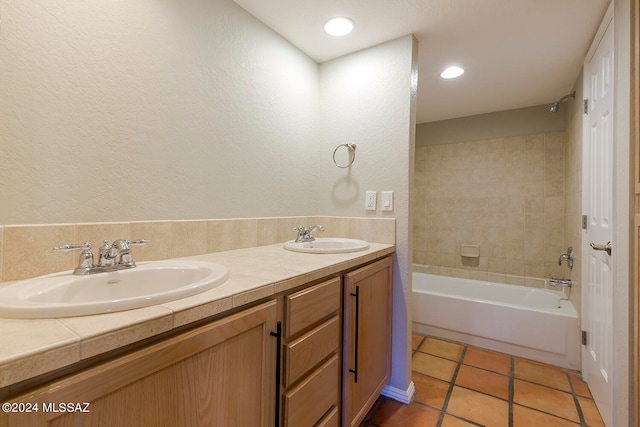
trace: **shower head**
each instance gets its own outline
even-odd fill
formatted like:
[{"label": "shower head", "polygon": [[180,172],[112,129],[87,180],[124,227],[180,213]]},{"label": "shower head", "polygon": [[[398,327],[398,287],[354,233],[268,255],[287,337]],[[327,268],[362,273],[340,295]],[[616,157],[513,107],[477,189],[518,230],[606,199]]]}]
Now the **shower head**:
[{"label": "shower head", "polygon": [[560,104],[570,98],[576,99],[575,98],[575,91],[572,91],[570,94],[566,95],[561,98],[550,107],[549,111],[553,113],[556,113],[559,109]]}]

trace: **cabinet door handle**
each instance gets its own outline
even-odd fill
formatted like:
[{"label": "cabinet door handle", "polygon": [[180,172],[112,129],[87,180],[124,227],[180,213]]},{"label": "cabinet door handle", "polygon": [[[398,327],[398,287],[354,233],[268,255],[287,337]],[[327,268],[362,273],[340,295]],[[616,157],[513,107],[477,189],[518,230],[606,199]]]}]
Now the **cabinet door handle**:
[{"label": "cabinet door handle", "polygon": [[276,332],[270,332],[270,335],[276,338],[277,351],[276,352],[276,364],[275,399],[275,427],[279,427],[280,409],[280,389],[281,369],[281,365],[282,329],[282,323],[278,320],[277,325]]},{"label": "cabinet door handle", "polygon": [[351,296],[355,297],[355,334],[354,363],[354,368],[348,371],[354,374],[354,382],[358,384],[358,362],[359,340],[359,286],[356,286],[356,293],[350,293]]}]

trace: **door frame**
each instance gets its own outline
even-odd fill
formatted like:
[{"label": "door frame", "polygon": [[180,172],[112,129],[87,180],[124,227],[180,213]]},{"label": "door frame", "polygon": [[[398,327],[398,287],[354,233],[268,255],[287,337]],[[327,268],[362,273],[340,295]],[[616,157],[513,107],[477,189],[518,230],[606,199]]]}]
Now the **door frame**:
[{"label": "door frame", "polygon": [[640,311],[640,189],[640,0],[635,0],[633,10],[634,38],[634,97],[633,101],[635,109],[633,126],[635,157],[635,175],[634,179],[635,195],[635,210],[633,229],[633,250],[632,255],[634,272],[633,281],[634,302],[633,313],[634,318],[633,329],[634,344],[633,349],[633,391],[634,395],[633,402],[633,418],[635,427],[640,427]]}]

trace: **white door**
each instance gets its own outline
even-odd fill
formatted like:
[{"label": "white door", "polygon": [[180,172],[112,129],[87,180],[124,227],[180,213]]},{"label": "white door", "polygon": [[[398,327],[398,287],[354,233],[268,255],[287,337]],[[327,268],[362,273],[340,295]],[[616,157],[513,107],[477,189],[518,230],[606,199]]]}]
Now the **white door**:
[{"label": "white door", "polygon": [[587,101],[587,113],[584,117],[583,132],[583,213],[587,219],[587,228],[583,231],[582,304],[582,328],[587,334],[586,345],[582,347],[582,372],[606,425],[612,427],[613,361],[613,284],[612,258],[615,254],[615,244],[610,255],[605,249],[606,244],[613,241],[613,225],[612,221],[613,207],[612,193],[613,189],[613,101],[614,52],[612,12],[610,7],[585,61],[584,76],[584,96]]}]

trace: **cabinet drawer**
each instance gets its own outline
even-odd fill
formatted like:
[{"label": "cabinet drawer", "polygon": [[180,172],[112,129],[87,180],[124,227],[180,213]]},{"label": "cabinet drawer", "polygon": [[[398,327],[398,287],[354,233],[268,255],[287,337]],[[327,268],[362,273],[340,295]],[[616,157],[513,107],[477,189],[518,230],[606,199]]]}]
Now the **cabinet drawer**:
[{"label": "cabinet drawer", "polygon": [[332,353],[336,351],[340,343],[340,317],[336,316],[286,345],[285,348],[285,364],[284,381],[286,388]]},{"label": "cabinet drawer", "polygon": [[338,389],[339,367],[338,356],[336,355],[328,361],[297,386],[285,393],[284,398],[284,413],[285,427],[295,427],[314,426],[333,406],[337,404],[339,396]]},{"label": "cabinet drawer", "polygon": [[285,299],[286,319],[285,324],[285,331],[286,339],[298,333],[330,315],[339,311],[341,298],[341,278],[335,278],[287,296]]}]

